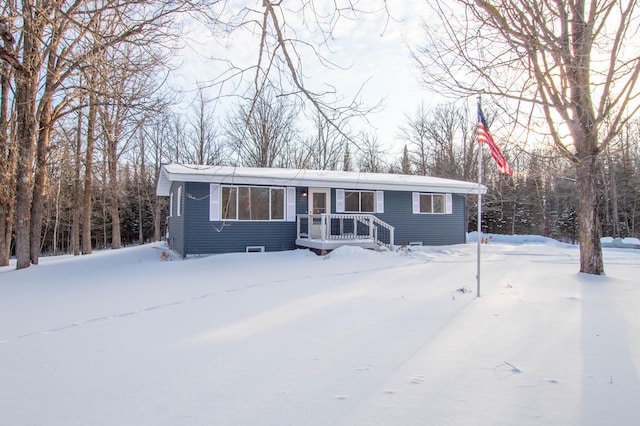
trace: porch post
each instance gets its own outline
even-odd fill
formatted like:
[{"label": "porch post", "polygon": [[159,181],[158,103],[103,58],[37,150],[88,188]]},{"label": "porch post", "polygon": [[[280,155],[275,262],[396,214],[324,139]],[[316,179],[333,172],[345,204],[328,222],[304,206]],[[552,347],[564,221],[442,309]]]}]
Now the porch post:
[{"label": "porch post", "polygon": [[373,224],[373,220],[372,215],[369,215],[368,220],[369,218],[369,238],[374,240],[375,241],[374,235]]}]

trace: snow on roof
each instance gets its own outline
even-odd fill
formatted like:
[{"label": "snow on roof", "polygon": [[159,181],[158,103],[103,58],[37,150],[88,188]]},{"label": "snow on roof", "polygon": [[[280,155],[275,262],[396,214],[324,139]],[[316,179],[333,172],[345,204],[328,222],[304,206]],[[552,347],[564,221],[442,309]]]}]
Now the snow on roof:
[{"label": "snow on roof", "polygon": [[156,194],[160,196],[168,196],[170,192],[171,182],[200,182],[243,185],[299,186],[308,187],[340,188],[356,190],[385,190],[431,192],[442,192],[464,194],[477,194],[479,189],[484,194],[487,187],[476,183],[433,177],[413,175],[356,172],[357,171],[339,171],[273,168],[260,168],[175,164],[165,164],[161,168],[156,190]]}]

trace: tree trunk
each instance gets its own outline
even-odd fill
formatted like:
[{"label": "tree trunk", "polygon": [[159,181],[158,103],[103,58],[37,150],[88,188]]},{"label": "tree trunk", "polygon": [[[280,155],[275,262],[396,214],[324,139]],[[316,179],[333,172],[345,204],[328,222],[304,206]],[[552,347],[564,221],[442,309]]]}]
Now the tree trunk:
[{"label": "tree trunk", "polygon": [[578,206],[577,212],[578,226],[578,235],[580,251],[580,272],[597,275],[604,275],[604,270],[600,236],[600,227],[597,209],[598,202],[597,179],[597,169],[598,163],[596,155],[592,155],[581,159],[577,164]]},{"label": "tree trunk", "polygon": [[[153,197],[154,202],[153,203],[154,231],[154,241],[160,241],[162,238],[162,202],[160,197],[157,196]],[[162,150],[160,145],[162,142],[161,139],[154,144],[155,148],[154,163],[154,181],[157,182],[159,175],[160,166],[161,162],[160,159]]]},{"label": "tree trunk", "polygon": [[13,218],[15,190],[15,162],[16,158],[13,143],[9,138],[8,134],[9,124],[9,97],[10,87],[9,83],[10,73],[10,67],[4,63],[0,63],[0,266],[8,266],[10,261],[12,232],[13,226]]},{"label": "tree trunk", "polygon": [[[16,269],[22,269],[30,266],[30,225],[32,194],[34,147],[37,133],[36,112],[36,101],[39,63],[39,36],[41,32],[32,19],[24,19],[22,32],[23,40],[22,63],[20,69],[15,70],[14,77],[16,89],[15,93],[16,127],[17,151],[18,149],[16,172],[15,244],[16,252]],[[31,17],[33,12],[30,2],[23,2],[22,9],[24,17]]]},{"label": "tree trunk", "polygon": [[144,244],[144,209],[147,197],[146,182],[146,176],[145,145],[144,135],[140,134],[140,168],[136,182],[138,202],[138,234],[139,244]]},{"label": "tree trunk", "polygon": [[76,137],[76,144],[74,152],[74,164],[73,207],[71,234],[71,243],[74,256],[80,255],[80,233],[81,211],[80,207],[82,200],[81,173],[81,165],[82,135],[82,108],[79,107]]},{"label": "tree trunk", "polygon": [[108,157],[108,169],[109,181],[108,185],[111,198],[110,208],[112,228],[111,249],[117,249],[121,248],[121,235],[119,209],[119,195],[117,175],[117,156],[115,143],[110,141],[107,155]]},{"label": "tree trunk", "polygon": [[[53,232],[53,255],[55,256],[57,255],[58,241],[58,233],[60,221],[60,203],[61,183],[62,179],[58,179],[55,201],[55,212]],[[64,240],[62,244],[64,246]],[[63,250],[64,253],[64,247]]]},{"label": "tree trunk", "polygon": [[26,74],[16,79],[16,100],[18,155],[16,171],[16,186],[15,231],[16,269],[22,269],[30,266],[30,225],[32,190],[33,156],[36,132],[35,115],[36,84],[32,75]]},{"label": "tree trunk", "polygon": [[13,217],[13,203],[6,203],[2,202],[0,205],[0,266],[7,266],[9,265],[11,250],[11,241]]},{"label": "tree trunk", "polygon": [[162,216],[161,218],[162,210],[162,206],[161,202],[160,197],[155,197],[156,201],[154,205],[154,241],[159,241],[163,238],[161,236],[162,224]]},{"label": "tree trunk", "polygon": [[618,177],[617,176],[616,166],[615,162],[610,160],[610,171],[609,175],[610,183],[611,205],[611,221],[613,233],[613,236],[618,237],[623,236],[620,227],[620,222],[619,199],[617,181]]},{"label": "tree trunk", "polygon": [[[95,94],[92,91],[89,96],[89,109],[87,121],[87,142],[85,162],[84,188],[83,207],[82,245],[82,254],[92,254],[92,241],[91,237],[92,225],[92,187],[93,165],[93,158],[95,142],[95,135],[96,115],[97,111]],[[89,90],[93,90],[92,86]]]},{"label": "tree trunk", "polygon": [[47,161],[51,130],[51,104],[50,100],[46,99],[41,101],[40,127],[37,142],[37,148],[36,165],[33,190],[33,196],[31,208],[30,231],[30,255],[31,261],[34,265],[38,264],[41,247],[44,200],[47,174],[48,170]]}]

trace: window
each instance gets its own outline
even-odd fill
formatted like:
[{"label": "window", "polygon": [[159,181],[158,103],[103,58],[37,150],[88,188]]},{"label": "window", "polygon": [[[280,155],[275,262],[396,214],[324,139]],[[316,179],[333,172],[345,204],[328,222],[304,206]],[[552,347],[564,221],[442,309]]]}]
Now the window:
[{"label": "window", "polygon": [[349,212],[374,213],[374,191],[348,191],[344,190],[345,204],[345,212]]},{"label": "window", "polygon": [[340,189],[336,189],[336,202],[335,209],[336,213],[384,213],[384,191],[356,191]]},{"label": "window", "polygon": [[444,195],[440,194],[420,194],[420,213],[425,213],[444,214]]},{"label": "window", "polygon": [[452,214],[452,199],[451,194],[442,194],[420,193],[413,193],[413,214]]},{"label": "window", "polygon": [[173,209],[174,199],[173,192],[170,193],[169,208],[169,217],[173,217]]},{"label": "window", "polygon": [[285,189],[281,188],[242,186],[223,186],[221,199],[222,217],[223,220],[258,221],[279,220],[285,220]]}]

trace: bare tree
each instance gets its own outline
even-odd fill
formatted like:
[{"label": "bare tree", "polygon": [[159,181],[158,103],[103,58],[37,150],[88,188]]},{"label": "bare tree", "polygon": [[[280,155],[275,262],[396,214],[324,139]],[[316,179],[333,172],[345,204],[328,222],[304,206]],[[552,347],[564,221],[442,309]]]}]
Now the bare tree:
[{"label": "bare tree", "polygon": [[348,141],[345,147],[343,159],[342,164],[342,170],[345,171],[351,171],[352,169],[352,156],[351,154],[349,142]]},{"label": "bare tree", "polygon": [[156,120],[152,120],[156,124],[158,138],[155,143],[158,150],[158,161],[162,162],[177,163],[181,163],[190,162],[186,153],[189,151],[189,146],[188,129],[183,116],[171,113],[161,112],[161,123],[157,123]]},{"label": "bare tree", "polygon": [[403,153],[400,162],[400,173],[408,175],[413,174],[412,171],[411,164],[411,160],[409,152],[407,145],[405,145],[403,149]]},{"label": "bare tree", "polygon": [[297,112],[294,106],[283,97],[275,97],[270,91],[257,96],[244,105],[240,105],[237,110],[228,117],[225,130],[225,136],[228,146],[237,154],[237,158],[231,159],[245,166],[256,167],[272,167],[281,160],[282,155],[288,145],[293,144],[296,136],[296,122]]},{"label": "bare tree", "polygon": [[[335,2],[328,2],[317,0],[296,0],[285,2],[273,0],[265,0],[253,6],[225,1],[214,2],[213,13],[209,13],[209,24],[216,40],[230,35],[249,34],[255,42],[255,57],[248,63],[240,63],[211,54],[225,66],[225,70],[211,80],[208,84],[221,88],[226,85],[234,87],[236,96],[240,87],[241,96],[252,98],[249,111],[253,109],[262,93],[269,90],[282,97],[293,97],[296,104],[310,106],[323,120],[344,136],[351,139],[342,126],[349,117],[366,117],[368,113],[378,109],[380,105],[365,105],[360,98],[364,84],[348,97],[338,93],[334,85],[327,81],[313,85],[303,69],[313,63],[330,70],[347,70],[351,64],[340,64],[331,59],[334,51],[331,45],[336,30],[366,16],[374,15],[389,19],[386,0]],[[381,25],[380,32],[384,33],[386,22]]]},{"label": "bare tree", "polygon": [[224,161],[224,150],[218,139],[215,129],[216,125],[212,108],[211,109],[212,100],[205,97],[204,89],[200,88],[197,93],[197,96],[193,111],[194,115],[191,120],[190,145],[184,154],[188,163],[205,165],[206,164],[222,164]]},{"label": "bare tree", "polygon": [[361,172],[383,173],[384,169],[383,151],[377,136],[375,133],[360,132],[359,143],[360,149],[358,155],[358,165]]},{"label": "bare tree", "polygon": [[[153,169],[148,173],[153,175],[153,182],[156,182],[159,175],[161,166],[164,161],[175,161],[171,154],[175,152],[171,146],[175,141],[175,115],[169,114],[165,111],[161,111],[154,117],[146,121],[143,128],[151,143],[151,146],[147,154],[153,164]],[[149,197],[153,208],[154,234],[153,241],[159,241],[162,236],[163,227],[166,223],[163,212],[167,205],[166,197],[158,197],[154,195]]]},{"label": "bare tree", "polygon": [[543,2],[531,0],[460,0],[454,3],[439,0],[432,3],[440,25],[425,27],[428,43],[415,53],[425,81],[445,93],[459,95],[484,93],[521,103],[517,108],[520,113],[531,112],[515,119],[523,119],[525,125],[532,131],[536,113],[540,111],[551,139],[560,153],[575,165],[577,178],[580,255],[580,272],[599,275],[604,273],[597,202],[600,155],[638,110],[640,59],[636,45],[639,15],[636,0],[605,1],[570,0],[563,2]]},{"label": "bare tree", "polygon": [[409,150],[417,174],[425,176],[429,174],[429,163],[430,155],[429,142],[428,138],[429,134],[428,130],[429,122],[428,109],[425,103],[421,103],[416,109],[413,115],[405,114],[404,123],[400,128],[399,133],[399,138],[411,147]]},{"label": "bare tree", "polygon": [[466,110],[457,106],[453,103],[437,105],[433,107],[428,107],[422,102],[413,115],[405,115],[405,123],[401,126],[399,137],[412,148],[409,152],[410,157],[418,174],[468,180],[473,178],[477,175],[476,171],[477,148],[473,136],[474,128]]},{"label": "bare tree", "polygon": [[[320,114],[316,114],[314,121],[313,134],[303,142],[307,157],[306,163],[310,169],[327,170],[338,170],[343,157],[346,144],[348,140],[344,133],[339,131],[330,123],[325,120]],[[340,124],[341,129],[347,127]],[[334,120],[335,124],[340,121]]]}]

